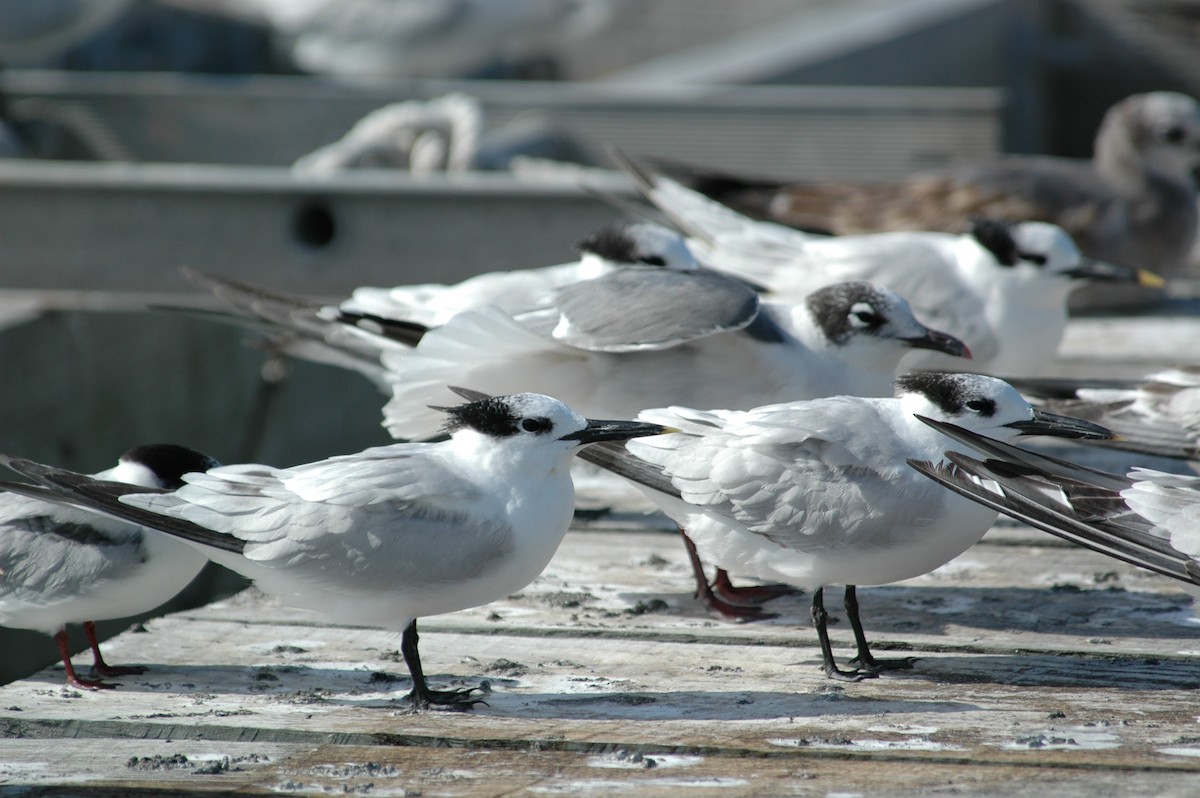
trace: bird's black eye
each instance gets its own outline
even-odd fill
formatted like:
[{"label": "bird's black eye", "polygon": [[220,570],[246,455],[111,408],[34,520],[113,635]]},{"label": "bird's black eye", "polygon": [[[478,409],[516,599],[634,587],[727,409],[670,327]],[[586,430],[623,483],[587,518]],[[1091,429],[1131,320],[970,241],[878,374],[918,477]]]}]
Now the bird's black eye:
[{"label": "bird's black eye", "polygon": [[990,399],[974,399],[966,402],[966,407],[982,416],[989,417],[995,413],[996,407],[995,401]]},{"label": "bird's black eye", "polygon": [[1179,144],[1184,140],[1186,132],[1182,126],[1172,126],[1165,131],[1163,135],[1164,140],[1173,144]]},{"label": "bird's black eye", "polygon": [[882,325],[884,320],[882,316],[873,312],[865,311],[854,311],[851,315],[865,326],[874,327]]},{"label": "bird's black eye", "polygon": [[666,260],[661,256],[655,255],[641,256],[638,260],[643,264],[661,267],[666,267]]},{"label": "bird's black eye", "polygon": [[549,419],[542,417],[532,417],[521,420],[521,427],[524,431],[532,433],[544,433],[549,431],[552,425]]},{"label": "bird's black eye", "polygon": [[1047,256],[1043,254],[1024,252],[1018,252],[1018,258],[1024,261],[1040,266],[1044,266],[1047,262]]}]

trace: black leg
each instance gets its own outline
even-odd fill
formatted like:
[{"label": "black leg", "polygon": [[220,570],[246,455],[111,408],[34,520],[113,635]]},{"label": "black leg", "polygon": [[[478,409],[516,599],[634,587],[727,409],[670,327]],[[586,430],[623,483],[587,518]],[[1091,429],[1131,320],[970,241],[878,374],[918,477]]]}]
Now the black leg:
[{"label": "black leg", "polygon": [[446,707],[463,711],[470,709],[476,704],[487,704],[482,699],[471,697],[478,688],[463,688],[446,691],[429,690],[423,671],[418,650],[419,637],[415,618],[403,632],[401,644],[401,652],[410,672],[413,683],[413,687],[408,697],[416,710],[422,710],[434,705]]},{"label": "black leg", "polygon": [[861,622],[856,592],[856,586],[848,584],[845,588],[844,601],[844,606],[855,637],[857,648],[857,654],[849,663],[867,672],[876,673],[886,670],[894,670],[911,669],[918,658],[911,657],[888,659],[877,659],[871,654]]},{"label": "black leg", "polygon": [[[753,605],[748,606],[724,600],[717,595],[708,581],[703,565],[695,545],[681,527],[680,532],[692,567],[696,586],[695,597],[703,603],[711,615],[720,619],[739,622],[757,621],[777,617],[776,613],[768,613]],[[718,570],[718,576],[723,572]]]},{"label": "black leg", "polygon": [[838,667],[834,659],[827,629],[827,613],[823,604],[823,588],[817,588],[813,593],[812,606],[811,611],[813,624],[816,629],[822,652],[824,672],[828,678],[849,681],[857,681],[875,676],[875,673],[867,673],[856,670],[843,670]]}]

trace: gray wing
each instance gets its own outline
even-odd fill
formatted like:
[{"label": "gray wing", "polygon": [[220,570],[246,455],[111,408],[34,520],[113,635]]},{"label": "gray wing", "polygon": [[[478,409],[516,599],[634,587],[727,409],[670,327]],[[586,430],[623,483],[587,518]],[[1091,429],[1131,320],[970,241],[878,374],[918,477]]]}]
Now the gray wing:
[{"label": "gray wing", "polygon": [[[256,580],[273,571],[285,578],[302,578],[352,591],[391,590],[400,586],[446,582],[470,577],[507,555],[513,533],[504,521],[470,510],[481,497],[479,489],[461,479],[435,459],[425,456],[429,446],[396,444],[285,470],[253,465],[224,467],[188,476],[188,484],[174,493],[129,497],[125,500],[149,511],[219,532],[237,541],[251,567],[244,572]],[[237,569],[240,563],[220,561]]]},{"label": "gray wing", "polygon": [[353,307],[326,306],[306,298],[287,294],[230,278],[184,268],[180,270],[190,282],[210,291],[237,311],[242,317],[257,321],[268,336],[263,347],[292,356],[356,370],[374,379],[380,368],[378,360],[381,352],[391,348],[413,346],[427,330],[422,324],[353,311]]},{"label": "gray wing", "polygon": [[86,510],[60,507],[57,502],[8,493],[0,496],[0,604],[10,597],[29,604],[51,603],[60,596],[76,596],[84,584],[119,578],[143,565],[146,554],[143,547],[141,531],[100,517]]},{"label": "gray wing", "polygon": [[[1195,547],[1184,543],[1182,550],[1171,541],[1175,537],[1186,538],[1194,535],[1195,520],[1179,522],[1180,513],[1200,513],[1200,497],[1195,478],[1153,473],[1162,480],[1161,486],[1142,479],[1148,487],[1140,490],[1143,509],[1138,509],[1129,498],[1140,482],[1129,476],[1109,473],[991,439],[948,423],[921,418],[938,431],[981,452],[988,459],[980,461],[955,452],[947,452],[948,466],[908,461],[914,468],[958,493],[1047,532],[1114,557],[1184,581],[1200,583],[1200,569],[1190,553]],[[1163,487],[1169,495],[1162,508],[1154,506],[1163,501],[1155,487]],[[1172,491],[1174,481],[1183,484],[1183,489]]]},{"label": "gray wing", "polygon": [[521,322],[568,345],[588,351],[613,352],[664,349],[716,333],[744,328],[755,320],[759,311],[758,295],[743,283],[709,272],[634,267],[615,271],[596,279],[568,285],[555,293],[547,309],[518,317]]},{"label": "gray wing", "polygon": [[[911,523],[929,508],[905,495],[914,486],[898,477],[902,463],[880,467],[869,453],[875,442],[856,432],[879,422],[871,407],[846,396],[760,408],[742,413],[724,411],[709,413],[682,408],[647,411],[638,418],[682,429],[684,433],[628,442],[628,450],[669,478],[675,494],[688,502],[732,519],[751,531],[787,548],[806,549],[835,546],[888,534],[892,527]],[[863,496],[875,497],[876,504],[863,500]]]},{"label": "gray wing", "polygon": [[908,461],[912,467],[954,492],[1044,531],[1090,549],[1192,585],[1200,585],[1200,568],[1192,557],[1176,548],[1157,526],[1131,509],[1120,492],[1096,485],[1086,479],[1073,480],[1065,476],[1049,475],[1023,464],[994,459],[981,461],[956,452],[947,452],[948,463],[937,465],[926,462]]}]

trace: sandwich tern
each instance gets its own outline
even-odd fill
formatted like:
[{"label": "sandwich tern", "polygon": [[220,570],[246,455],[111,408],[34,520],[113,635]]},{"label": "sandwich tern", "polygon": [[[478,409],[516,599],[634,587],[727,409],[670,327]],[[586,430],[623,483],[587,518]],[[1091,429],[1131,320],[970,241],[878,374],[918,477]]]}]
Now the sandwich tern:
[{"label": "sandwich tern", "polygon": [[631,266],[655,267],[685,271],[701,269],[679,233],[653,223],[619,223],[598,228],[575,244],[581,256],[575,261],[551,266],[484,273],[454,284],[423,284],[389,287],[359,287],[337,304],[322,303],[229,278],[185,268],[180,270],[189,281],[211,292],[236,310],[239,323],[249,320],[267,323],[268,348],[294,357],[358,371],[388,393],[390,387],[379,358],[383,352],[405,352],[425,328],[442,325],[461,312],[489,305],[511,313],[523,312],[546,301],[560,288]]},{"label": "sandwich tern", "polygon": [[[918,372],[899,377],[893,399],[844,396],[763,406],[748,411],[698,410],[677,406],[643,411],[638,418],[675,427],[682,433],[660,439],[594,449],[582,457],[628,479],[687,532],[705,556],[726,568],[813,589],[812,618],[820,642],[825,673],[832,678],[855,680],[889,669],[911,667],[912,658],[884,662],[871,655],[859,616],[855,586],[885,584],[922,575],[953,559],[985,535],[997,514],[936,485],[909,469],[907,459],[939,460],[948,439],[918,420],[917,415],[950,421],[995,436],[1049,435],[1071,438],[1104,437],[1108,432],[1091,423],[1047,414],[1034,409],[1007,383],[988,376],[958,373]],[[822,590],[829,584],[845,585],[845,605],[858,648],[849,670],[835,664],[826,624]]]},{"label": "sandwich tern", "polygon": [[289,468],[249,464],[218,467],[184,475],[182,488],[153,490],[94,478],[4,455],[0,461],[39,485],[3,484],[4,489],[54,495],[62,501],[156,529],[196,547],[203,555],[253,580],[258,587],[291,605],[321,612],[335,621],[384,627],[402,633],[401,650],[414,684],[408,697],[418,710],[436,704],[465,710],[480,702],[474,688],[441,691],[428,688],[418,653],[417,618],[483,605],[522,589],[544,569],[563,538],[573,515],[574,493],[569,464],[581,445],[672,431],[650,423],[588,420],[548,396],[525,393],[446,407],[448,440],[434,443],[399,443]]}]

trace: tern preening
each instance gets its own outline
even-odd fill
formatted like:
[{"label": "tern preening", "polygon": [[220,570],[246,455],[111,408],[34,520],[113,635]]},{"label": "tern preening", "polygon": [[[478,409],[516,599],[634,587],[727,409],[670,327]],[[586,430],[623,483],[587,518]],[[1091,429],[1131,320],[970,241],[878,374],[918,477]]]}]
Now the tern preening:
[{"label": "tern preening", "polygon": [[[103,678],[142,673],[142,667],[112,667],[104,661],[95,635],[94,622],[136,615],[156,608],[184,589],[209,560],[201,551],[137,524],[104,516],[62,502],[58,494],[26,485],[24,495],[0,492],[0,626],[41,631],[53,636],[65,668],[67,685],[85,689],[108,688],[114,684],[78,676],[71,663],[66,624],[82,623],[93,655],[93,671]],[[88,478],[137,490],[179,488],[184,474],[204,471],[219,465],[214,459],[179,445],[155,444],[136,447],[122,455],[117,466]]]}]

